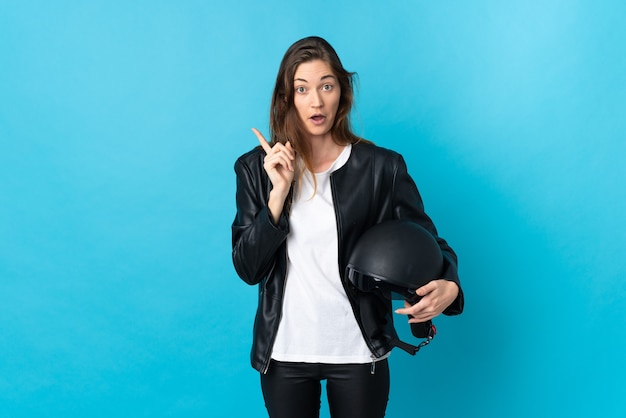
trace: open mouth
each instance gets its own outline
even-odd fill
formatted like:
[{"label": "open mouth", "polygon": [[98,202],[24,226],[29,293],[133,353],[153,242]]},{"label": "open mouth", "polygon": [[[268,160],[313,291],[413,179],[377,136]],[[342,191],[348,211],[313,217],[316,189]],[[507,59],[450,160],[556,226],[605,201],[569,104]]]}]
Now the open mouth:
[{"label": "open mouth", "polygon": [[310,119],[314,124],[318,125],[324,123],[324,122],[326,118],[324,115],[320,114],[317,114],[312,116],[311,115]]}]

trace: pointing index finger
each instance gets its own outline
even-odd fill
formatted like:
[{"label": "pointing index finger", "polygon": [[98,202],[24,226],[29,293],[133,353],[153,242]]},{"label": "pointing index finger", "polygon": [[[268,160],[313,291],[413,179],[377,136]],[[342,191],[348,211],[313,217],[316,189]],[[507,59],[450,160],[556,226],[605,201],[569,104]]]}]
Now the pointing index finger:
[{"label": "pointing index finger", "polygon": [[258,139],[260,144],[267,154],[268,153],[272,150],[272,149],[268,142],[267,141],[258,129],[254,128],[252,128],[253,133],[257,136],[257,140]]}]

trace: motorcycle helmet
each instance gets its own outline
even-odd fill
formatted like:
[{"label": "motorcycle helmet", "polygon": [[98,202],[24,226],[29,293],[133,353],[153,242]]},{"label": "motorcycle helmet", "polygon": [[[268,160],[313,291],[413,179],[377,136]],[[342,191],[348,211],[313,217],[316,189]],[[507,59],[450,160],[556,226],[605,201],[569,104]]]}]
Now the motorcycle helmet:
[{"label": "motorcycle helmet", "polygon": [[[417,289],[431,281],[440,278],[443,268],[443,256],[436,240],[432,234],[415,222],[404,220],[390,220],[378,224],[367,230],[359,239],[348,259],[346,274],[349,281],[359,290],[365,292],[380,292],[386,297],[392,299],[403,299],[412,304],[418,303],[421,298],[415,293]],[[432,339],[436,331],[431,320],[423,323],[411,324],[411,330],[414,337]]]},{"label": "motorcycle helmet", "polygon": [[431,281],[440,277],[443,267],[443,257],[439,246],[432,234],[415,222],[400,220],[392,220],[380,223],[367,230],[360,238],[349,257],[346,272],[348,280],[359,290],[369,292],[378,290],[392,299],[404,299],[413,303],[417,303],[415,290]]}]

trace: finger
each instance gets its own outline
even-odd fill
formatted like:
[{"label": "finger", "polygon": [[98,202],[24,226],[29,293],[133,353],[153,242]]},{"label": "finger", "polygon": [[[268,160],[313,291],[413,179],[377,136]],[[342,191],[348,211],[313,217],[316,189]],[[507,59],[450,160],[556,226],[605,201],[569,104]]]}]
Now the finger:
[{"label": "finger", "polygon": [[421,287],[416,290],[416,294],[419,296],[424,296],[429,293],[435,290],[436,286],[436,284],[434,280],[433,280]]},{"label": "finger", "polygon": [[422,298],[418,303],[412,304],[407,301],[404,301],[404,308],[399,308],[394,311],[395,313],[403,315],[416,315],[423,311],[426,307],[425,303]]},{"label": "finger", "polygon": [[415,323],[423,323],[434,318],[433,316],[429,315],[424,315],[426,316],[418,317],[411,317],[408,319],[408,323],[412,324]]},{"label": "finger", "polygon": [[293,147],[290,141],[287,141],[285,145],[285,148],[288,152],[289,157],[291,160],[295,159],[295,152]]},{"label": "finger", "polygon": [[408,323],[418,323],[432,318],[436,312],[432,309],[428,307],[424,307],[417,309],[407,309],[405,314],[408,316]]},{"label": "finger", "polygon": [[291,160],[295,159],[295,153],[291,144],[288,140],[285,144],[278,142],[272,147],[272,152],[277,153],[284,154],[285,156]]},{"label": "finger", "polygon": [[257,136],[257,140],[258,139],[260,144],[267,154],[271,151],[271,147],[260,131],[255,128],[252,128],[253,133]]},{"label": "finger", "polygon": [[266,160],[279,162],[280,160],[279,164],[291,171],[294,171],[293,162],[295,159],[294,151],[288,147],[280,143],[276,143],[271,149],[271,152],[268,152],[266,156]]},{"label": "finger", "polygon": [[396,314],[407,315],[413,315],[419,312],[422,309],[416,308],[416,305],[413,305],[413,306],[402,308],[397,309],[394,311]]},{"label": "finger", "polygon": [[272,154],[268,154],[265,159],[265,163],[268,168],[273,168],[279,166],[285,168],[290,171],[293,171],[293,168],[291,160],[281,153],[274,153]]},{"label": "finger", "polygon": [[410,308],[400,308],[393,311],[397,314],[405,315],[409,315],[411,313],[409,309]]}]

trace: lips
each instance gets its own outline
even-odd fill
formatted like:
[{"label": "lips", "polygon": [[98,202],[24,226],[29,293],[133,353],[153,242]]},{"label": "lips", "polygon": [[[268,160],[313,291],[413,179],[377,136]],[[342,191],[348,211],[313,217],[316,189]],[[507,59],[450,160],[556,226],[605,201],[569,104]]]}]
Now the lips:
[{"label": "lips", "polygon": [[326,119],[326,118],[324,115],[320,114],[316,114],[312,116],[311,115],[310,120],[316,125],[320,125],[324,123]]}]

